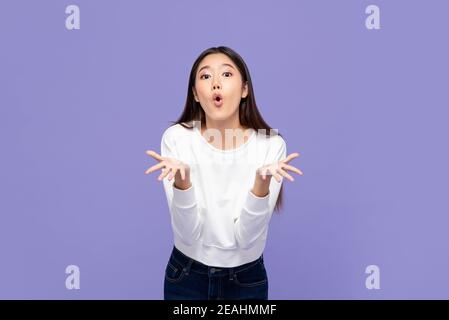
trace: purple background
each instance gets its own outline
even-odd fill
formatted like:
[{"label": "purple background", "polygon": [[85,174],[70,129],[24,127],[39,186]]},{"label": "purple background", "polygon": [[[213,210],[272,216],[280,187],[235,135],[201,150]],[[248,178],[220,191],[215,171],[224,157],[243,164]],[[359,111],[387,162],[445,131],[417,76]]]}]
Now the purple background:
[{"label": "purple background", "polygon": [[[449,298],[448,172],[448,96],[448,38],[447,1],[332,1],[136,1],[18,1],[0,1],[0,132],[1,150],[0,187],[0,298],[113,299],[162,299],[164,271],[173,244],[165,194],[156,174],[144,176],[144,171],[155,162],[144,153],[148,149],[159,150],[161,134],[181,113],[186,96],[188,72],[199,53],[210,46],[227,45],[241,54],[251,70],[258,105],[267,122],[282,133],[287,143],[288,153],[297,151],[302,155],[291,163],[305,172],[292,183],[285,179],[285,210],[272,216],[265,256],[270,288],[269,299],[356,299]],[[81,30],[67,31],[65,8],[72,3],[81,7]],[[365,8],[372,3],[381,9],[381,30],[367,30]],[[65,268],[72,263],[81,269],[81,290],[67,290]],[[372,264],[380,266],[380,291],[365,288],[365,267]]]}]

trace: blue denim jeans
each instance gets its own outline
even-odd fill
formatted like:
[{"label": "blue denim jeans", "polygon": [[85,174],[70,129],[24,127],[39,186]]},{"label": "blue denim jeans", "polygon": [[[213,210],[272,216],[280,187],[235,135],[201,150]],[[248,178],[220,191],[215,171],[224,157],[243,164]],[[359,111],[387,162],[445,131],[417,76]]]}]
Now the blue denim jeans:
[{"label": "blue denim jeans", "polygon": [[268,300],[268,280],[263,258],[263,253],[257,260],[235,267],[227,268],[210,266],[203,264],[187,256],[174,246],[165,270],[164,293],[164,300],[214,300],[227,299],[232,300],[237,299]]}]

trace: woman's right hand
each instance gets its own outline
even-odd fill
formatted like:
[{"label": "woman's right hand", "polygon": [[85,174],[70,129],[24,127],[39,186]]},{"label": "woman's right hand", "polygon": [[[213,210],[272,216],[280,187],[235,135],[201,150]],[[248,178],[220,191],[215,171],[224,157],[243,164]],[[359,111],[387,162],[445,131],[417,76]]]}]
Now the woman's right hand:
[{"label": "woman's right hand", "polygon": [[162,169],[162,173],[159,175],[158,180],[161,181],[164,177],[168,175],[169,182],[174,176],[175,180],[174,184],[176,188],[184,190],[190,188],[191,184],[190,179],[190,167],[186,164],[174,158],[163,157],[156,152],[152,150],[147,150],[145,153],[152,157],[159,162],[159,163],[151,167],[145,171],[145,174],[148,174],[157,170]]}]

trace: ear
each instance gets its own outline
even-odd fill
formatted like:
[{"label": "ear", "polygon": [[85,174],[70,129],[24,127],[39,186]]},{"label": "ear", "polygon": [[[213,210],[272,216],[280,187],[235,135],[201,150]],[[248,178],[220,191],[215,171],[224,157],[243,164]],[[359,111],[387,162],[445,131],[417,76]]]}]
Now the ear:
[{"label": "ear", "polygon": [[242,96],[240,97],[245,98],[246,98],[248,94],[248,85],[247,80],[243,85],[242,90],[243,88],[242,92]]},{"label": "ear", "polygon": [[192,91],[194,96],[195,101],[198,102],[199,102],[199,100],[196,93],[195,87],[192,87]]}]

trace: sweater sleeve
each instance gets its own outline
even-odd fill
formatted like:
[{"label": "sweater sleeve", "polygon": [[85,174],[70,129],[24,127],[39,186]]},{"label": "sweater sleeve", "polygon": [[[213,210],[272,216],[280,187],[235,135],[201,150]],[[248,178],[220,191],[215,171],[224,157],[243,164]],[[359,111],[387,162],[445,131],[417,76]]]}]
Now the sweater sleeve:
[{"label": "sweater sleeve", "polygon": [[[201,229],[201,223],[195,196],[195,187],[193,183],[189,189],[183,190],[179,189],[174,186],[174,178],[169,182],[167,176],[163,179],[163,185],[167,199],[171,220],[172,230],[185,244],[190,245],[199,238]],[[161,141],[161,155],[164,157],[169,157],[184,161],[179,158],[176,146],[176,140],[172,137],[166,131],[163,135]]]},{"label": "sweater sleeve", "polygon": [[[281,182],[277,182],[273,176],[271,179],[268,194],[262,198],[255,195],[249,190],[239,217],[234,221],[234,231],[237,242],[241,248],[251,248],[261,236],[263,236],[267,230],[280,190],[283,180],[283,176],[281,176]],[[264,165],[278,162],[286,157],[286,142],[279,136],[273,138],[277,140],[269,152]]]}]

